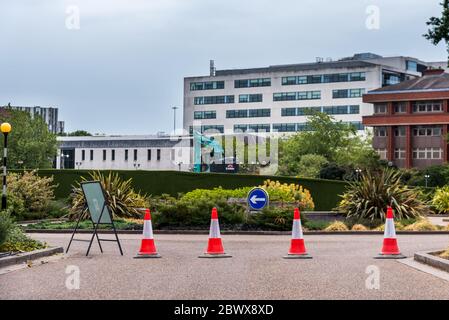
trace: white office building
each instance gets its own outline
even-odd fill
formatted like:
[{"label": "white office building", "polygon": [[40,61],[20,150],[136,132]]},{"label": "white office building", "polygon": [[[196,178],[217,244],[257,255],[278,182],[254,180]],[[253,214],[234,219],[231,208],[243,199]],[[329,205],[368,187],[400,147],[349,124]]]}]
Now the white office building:
[{"label": "white office building", "polygon": [[249,69],[216,70],[212,60],[209,75],[184,78],[184,114],[183,125],[185,130],[190,132],[194,129],[203,132],[211,129],[228,134],[236,132],[293,132],[307,130],[306,121],[309,110],[325,112],[342,121],[353,124],[358,130],[364,130],[362,123],[362,116],[373,115],[373,106],[362,102],[362,96],[365,92],[419,76],[428,64],[415,58],[399,56],[395,57],[383,57],[370,53],[364,53],[335,61],[320,59],[316,62],[287,65],[280,65]]},{"label": "white office building", "polygon": [[58,137],[59,148],[55,163],[56,169],[75,169],[98,170],[105,169],[128,170],[173,170],[188,171],[192,168],[191,153],[191,138],[178,136],[172,137],[165,135],[153,135],[151,136],[93,136],[71,137]]}]

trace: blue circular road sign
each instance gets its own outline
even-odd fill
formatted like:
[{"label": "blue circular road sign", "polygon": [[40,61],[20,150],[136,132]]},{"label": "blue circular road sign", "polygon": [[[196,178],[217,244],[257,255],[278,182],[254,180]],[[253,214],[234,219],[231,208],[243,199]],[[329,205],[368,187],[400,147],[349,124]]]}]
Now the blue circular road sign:
[{"label": "blue circular road sign", "polygon": [[266,206],[268,205],[269,200],[269,196],[267,192],[264,189],[260,188],[254,188],[248,193],[247,200],[248,204],[251,209],[256,210],[261,210]]}]

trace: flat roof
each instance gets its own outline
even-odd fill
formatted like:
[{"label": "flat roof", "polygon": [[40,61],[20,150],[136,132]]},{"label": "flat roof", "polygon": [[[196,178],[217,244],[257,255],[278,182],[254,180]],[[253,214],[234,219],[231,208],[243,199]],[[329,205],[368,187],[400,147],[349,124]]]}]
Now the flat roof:
[{"label": "flat roof", "polygon": [[409,80],[393,85],[388,86],[373,90],[368,92],[367,95],[372,94],[394,93],[415,92],[449,91],[449,73],[442,73],[440,74],[433,74],[425,75],[421,77],[414,79]]}]

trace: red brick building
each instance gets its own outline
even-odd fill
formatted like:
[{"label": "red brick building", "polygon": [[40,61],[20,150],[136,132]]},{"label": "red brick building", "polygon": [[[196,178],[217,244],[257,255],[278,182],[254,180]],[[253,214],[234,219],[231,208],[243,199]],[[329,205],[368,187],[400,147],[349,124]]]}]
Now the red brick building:
[{"label": "red brick building", "polygon": [[363,96],[363,101],[374,105],[374,115],[363,117],[363,124],[374,128],[373,146],[383,159],[393,162],[397,167],[409,168],[413,167],[422,168],[432,165],[442,164],[448,162],[448,145],[447,138],[449,119],[448,101],[449,97],[449,75],[440,69],[432,69],[424,71],[422,77],[374,90],[369,92]]}]

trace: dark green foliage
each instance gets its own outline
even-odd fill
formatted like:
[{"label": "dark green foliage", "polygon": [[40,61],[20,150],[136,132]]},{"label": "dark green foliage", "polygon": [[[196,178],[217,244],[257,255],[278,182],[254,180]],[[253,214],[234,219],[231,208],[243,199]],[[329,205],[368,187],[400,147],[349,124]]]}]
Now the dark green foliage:
[{"label": "dark green foliage", "polygon": [[[294,209],[293,207],[270,207],[265,209],[258,213],[251,214],[248,218],[247,227],[250,229],[268,230],[283,231],[292,230],[293,215]],[[305,219],[304,214],[301,218],[303,223],[307,222],[306,217]]]},{"label": "dark green foliage", "polygon": [[348,169],[344,167],[340,166],[335,163],[331,163],[326,165],[320,170],[319,176],[321,179],[338,180],[343,180],[345,176],[348,172]]},{"label": "dark green foliage", "polygon": [[[68,221],[66,222],[42,222],[28,225],[26,229],[43,229],[66,230],[73,230],[76,225],[76,221]],[[118,219],[113,221],[117,230],[142,230],[142,224],[136,222],[123,220],[124,219]],[[78,227],[80,229],[93,229],[93,225],[91,220],[85,220],[81,221]],[[107,230],[112,230],[112,225],[99,225],[98,229]]]},{"label": "dark green foliage", "polygon": [[7,238],[9,233],[13,227],[13,222],[11,218],[10,217],[10,212],[8,211],[1,211],[0,214],[0,246],[5,242]]},{"label": "dark green foliage", "polygon": [[9,232],[6,240],[0,247],[0,252],[27,252],[40,249],[44,249],[46,246],[46,244],[42,243],[27,236],[18,226],[14,226]]},{"label": "dark green foliage", "polygon": [[[276,176],[246,175],[241,175],[213,173],[203,173],[199,174],[187,172],[169,171],[154,171],[132,170],[124,171],[116,171],[122,179],[127,179],[132,178],[132,184],[134,189],[142,193],[155,196],[165,194],[176,196],[180,193],[188,192],[199,188],[210,189],[221,186],[226,189],[232,189],[243,187],[262,185],[265,180],[269,179],[274,181],[278,180],[282,183],[292,183],[299,184],[310,191],[315,204],[315,210],[319,211],[326,210],[330,210],[336,206],[339,201],[338,195],[343,193],[347,184],[346,182],[304,178],[299,178]],[[71,191],[71,186],[83,176],[88,178],[89,171],[81,170],[39,170],[37,173],[44,176],[54,176],[54,182],[58,185],[55,190],[55,195],[57,199],[64,199],[68,197]],[[110,172],[105,169],[104,173]]]},{"label": "dark green foliage", "polygon": [[442,2],[443,9],[441,18],[431,17],[427,23],[427,25],[432,27],[427,31],[429,32],[423,36],[432,42],[432,44],[437,45],[442,41],[446,43],[448,55],[448,67],[449,65],[449,0],[444,0],[443,4]]}]

